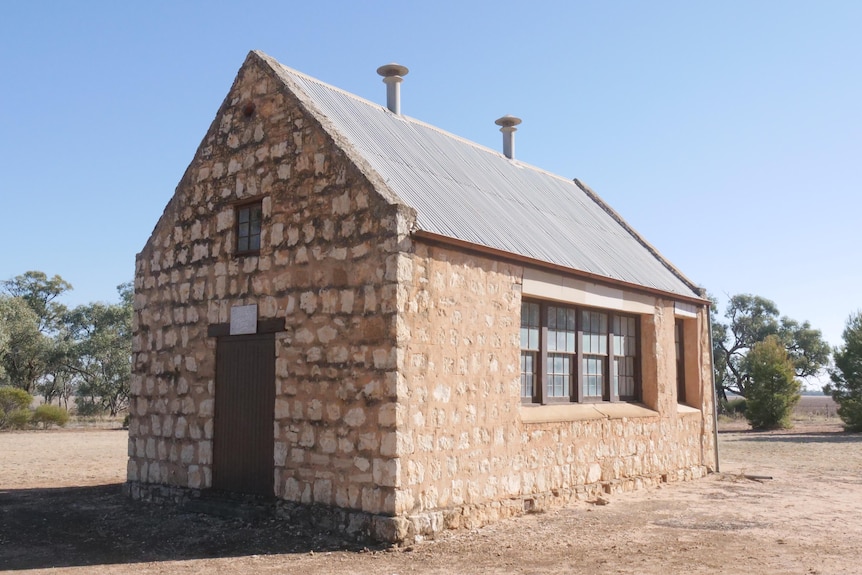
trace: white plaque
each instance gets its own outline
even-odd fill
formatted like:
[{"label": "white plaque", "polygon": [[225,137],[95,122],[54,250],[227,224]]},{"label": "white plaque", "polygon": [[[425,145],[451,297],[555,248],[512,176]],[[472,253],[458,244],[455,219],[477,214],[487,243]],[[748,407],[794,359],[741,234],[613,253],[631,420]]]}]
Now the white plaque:
[{"label": "white plaque", "polygon": [[257,331],[257,304],[240,306],[232,306],[230,316],[230,335],[255,334]]}]

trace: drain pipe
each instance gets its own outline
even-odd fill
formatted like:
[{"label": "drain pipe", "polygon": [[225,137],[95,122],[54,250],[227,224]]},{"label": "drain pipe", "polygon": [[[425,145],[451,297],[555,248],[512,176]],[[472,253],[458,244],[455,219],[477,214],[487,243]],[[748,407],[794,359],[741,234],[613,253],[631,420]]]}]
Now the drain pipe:
[{"label": "drain pipe", "polygon": [[[715,472],[720,473],[718,434],[718,398],[715,386],[715,373],[712,329],[710,308],[712,304],[706,307],[707,324],[709,339],[710,375],[709,379],[711,386],[713,398],[713,416],[714,422],[713,429],[715,460]],[[705,293],[702,297],[706,297]]]}]

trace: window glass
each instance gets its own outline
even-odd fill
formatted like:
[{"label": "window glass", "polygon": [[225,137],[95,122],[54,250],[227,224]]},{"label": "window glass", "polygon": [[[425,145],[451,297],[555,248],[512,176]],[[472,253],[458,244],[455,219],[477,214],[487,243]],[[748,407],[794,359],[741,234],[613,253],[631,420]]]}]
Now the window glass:
[{"label": "window glass", "polygon": [[551,351],[575,352],[576,320],[576,314],[574,309],[560,307],[548,306],[548,350]]},{"label": "window glass", "polygon": [[604,313],[584,310],[581,315],[583,338],[582,344],[584,353],[605,355],[607,352],[608,316]]},{"label": "window glass", "polygon": [[540,311],[540,307],[538,303],[524,302],[521,309],[521,328],[520,332],[521,344],[522,349],[539,350]]},{"label": "window glass", "polygon": [[531,398],[534,396],[535,374],[535,362],[536,356],[535,352],[521,351],[521,396],[524,398]]},{"label": "window glass", "polygon": [[547,396],[551,398],[562,398],[569,397],[571,393],[570,386],[572,371],[572,356],[561,354],[548,354],[547,365],[547,384],[546,388]]},{"label": "window glass", "polygon": [[602,397],[603,391],[604,372],[603,367],[604,362],[602,358],[591,356],[584,356],[583,363],[583,373],[582,377],[583,385],[583,394],[585,397],[592,398]]},{"label": "window glass", "polygon": [[237,223],[236,231],[237,235],[237,252],[241,252],[259,251],[261,243],[262,207],[261,203],[254,204],[240,207],[236,210]]},{"label": "window glass", "polygon": [[522,301],[520,333],[521,354],[520,363],[521,395],[525,401],[595,401],[625,399],[636,399],[639,393],[637,354],[638,341],[637,318],[600,311],[550,303]]}]

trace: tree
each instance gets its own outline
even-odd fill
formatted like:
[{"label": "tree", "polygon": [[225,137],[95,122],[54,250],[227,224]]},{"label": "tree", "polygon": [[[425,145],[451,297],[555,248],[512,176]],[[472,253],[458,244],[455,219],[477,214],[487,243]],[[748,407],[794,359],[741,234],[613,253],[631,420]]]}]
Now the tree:
[{"label": "tree", "polygon": [[117,287],[122,301],[116,304],[93,303],[76,307],[67,316],[67,329],[73,342],[67,361],[67,366],[77,380],[77,403],[79,412],[90,412],[107,411],[113,416],[128,405],[131,370],[132,286],[127,283]]},{"label": "tree", "polygon": [[777,335],[769,335],[765,339],[754,344],[744,359],[744,367],[749,377],[746,393],[746,407],[745,416],[754,429],[767,429],[791,427],[790,416],[793,409],[800,399],[800,384],[795,375],[794,363],[787,351],[785,345]]},{"label": "tree", "polygon": [[71,290],[72,286],[58,275],[54,275],[50,280],[46,274],[40,271],[30,271],[6,281],[0,282],[0,289],[11,296],[21,298],[36,315],[39,321],[39,331],[43,333],[50,333],[59,325],[66,310],[65,306],[54,301],[61,295]]},{"label": "tree", "polygon": [[815,375],[829,362],[830,348],[823,339],[820,331],[812,328],[809,322],[800,322],[786,317],[779,317],[779,311],[774,302],[765,298],[749,294],[739,294],[730,298],[724,315],[728,322],[723,324],[713,316],[713,349],[716,389],[721,397],[726,397],[727,391],[748,397],[747,389],[753,380],[745,359],[754,345],[770,336],[775,336],[783,347],[792,363],[795,376],[803,378]]},{"label": "tree", "polygon": [[48,370],[50,358],[51,340],[39,330],[39,318],[23,298],[17,297],[0,297],[0,329],[3,333],[0,349],[0,381],[29,393],[33,392],[38,381]]},{"label": "tree", "polygon": [[29,393],[36,391],[39,384],[44,382],[46,376],[55,371],[62,365],[62,357],[55,348],[67,308],[55,300],[73,287],[58,275],[49,278],[41,271],[28,271],[9,280],[0,282],[0,291],[7,295],[0,297],[0,328],[5,334],[0,340],[0,363],[4,379],[0,379]]},{"label": "tree", "polygon": [[862,311],[859,311],[849,317],[842,335],[844,344],[833,351],[834,368],[830,370],[831,383],[824,386],[823,391],[834,399],[839,405],[838,414],[844,422],[847,430],[852,431],[862,431]]}]

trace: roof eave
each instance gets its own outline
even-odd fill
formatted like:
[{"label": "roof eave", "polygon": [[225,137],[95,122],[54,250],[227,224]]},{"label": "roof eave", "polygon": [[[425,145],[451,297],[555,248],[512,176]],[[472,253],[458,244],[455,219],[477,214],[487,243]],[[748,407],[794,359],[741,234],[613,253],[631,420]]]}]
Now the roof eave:
[{"label": "roof eave", "polygon": [[585,271],[486,246],[465,241],[423,230],[415,230],[412,236],[417,240],[424,241],[429,243],[445,245],[487,256],[498,258],[514,263],[562,273],[596,283],[624,289],[630,291],[666,298],[702,306],[708,306],[712,303],[707,299],[699,297],[686,295],[616,279]]}]

